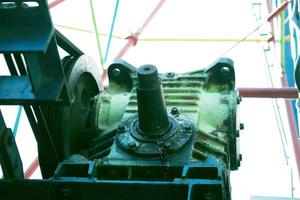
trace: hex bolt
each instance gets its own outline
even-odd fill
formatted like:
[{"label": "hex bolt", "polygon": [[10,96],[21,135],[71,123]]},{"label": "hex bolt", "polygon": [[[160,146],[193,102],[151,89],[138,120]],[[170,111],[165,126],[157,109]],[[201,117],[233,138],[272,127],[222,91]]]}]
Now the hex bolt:
[{"label": "hex bolt", "polygon": [[240,104],[242,101],[242,97],[239,95],[237,98],[237,104]]},{"label": "hex bolt", "polygon": [[173,107],[171,110],[171,114],[175,116],[179,115],[179,111],[177,107]]},{"label": "hex bolt", "polygon": [[185,124],[184,127],[186,131],[191,131],[192,130],[192,126],[189,124]]},{"label": "hex bolt", "polygon": [[221,72],[224,76],[228,76],[230,73],[230,68],[226,66],[225,66],[221,68]]},{"label": "hex bolt", "polygon": [[121,72],[119,68],[114,68],[112,71],[113,76],[117,77],[118,76],[122,73]]},{"label": "hex bolt", "polygon": [[240,123],[240,130],[244,130],[244,124],[242,123]]},{"label": "hex bolt", "polygon": [[171,78],[175,76],[175,73],[173,72],[169,72],[165,74],[167,76],[165,77]]},{"label": "hex bolt", "polygon": [[242,154],[239,154],[239,160],[242,161]]},{"label": "hex bolt", "polygon": [[120,124],[117,129],[118,133],[119,132],[125,131],[126,127],[124,125]]},{"label": "hex bolt", "polygon": [[136,142],[132,140],[129,140],[128,143],[128,147],[132,148],[136,147]]}]

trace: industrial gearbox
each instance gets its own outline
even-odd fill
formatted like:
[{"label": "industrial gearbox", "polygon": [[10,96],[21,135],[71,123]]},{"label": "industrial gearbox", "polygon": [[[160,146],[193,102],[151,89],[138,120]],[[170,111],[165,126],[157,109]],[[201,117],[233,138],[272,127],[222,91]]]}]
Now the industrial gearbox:
[{"label": "industrial gearbox", "polygon": [[[76,85],[74,101],[69,111],[62,112],[66,124],[59,127],[65,136],[63,153],[67,159],[60,163],[54,172],[54,180],[77,178],[116,184],[110,191],[107,185],[104,199],[120,199],[120,192],[123,199],[132,199],[134,195],[138,195],[140,199],[196,199],[230,199],[230,191],[229,174],[230,170],[236,170],[240,165],[241,157],[238,150],[238,141],[240,125],[237,119],[237,107],[241,100],[235,88],[235,77],[232,59],[221,58],[206,69],[180,74],[172,72],[160,74],[154,65],[145,65],[137,68],[121,60],[116,61],[108,68],[109,86],[95,95],[91,94],[92,88],[83,89],[85,84],[78,84],[80,78],[76,79]],[[73,71],[81,65],[77,63],[72,62]],[[91,82],[83,81],[91,87]],[[90,72],[82,71],[83,75]]]},{"label": "industrial gearbox", "polygon": [[7,199],[59,199],[92,200],[105,199],[124,200],[139,199],[220,200],[230,199],[230,171],[238,169],[241,160],[238,143],[240,125],[237,119],[237,107],[241,99],[235,87],[235,77],[233,61],[227,58],[221,58],[205,69],[184,73],[176,73],[172,72],[160,74],[154,65],[144,65],[137,68],[121,60],[117,60],[109,66],[107,73],[110,85],[104,89],[96,64],[53,26],[47,0],[0,0],[0,52],[3,56],[11,76],[0,76],[0,105],[22,105],[32,128],[38,146],[38,159],[43,180],[25,180],[22,163],[13,134],[6,126],[0,111],[0,161],[4,176],[0,183],[0,199]]}]

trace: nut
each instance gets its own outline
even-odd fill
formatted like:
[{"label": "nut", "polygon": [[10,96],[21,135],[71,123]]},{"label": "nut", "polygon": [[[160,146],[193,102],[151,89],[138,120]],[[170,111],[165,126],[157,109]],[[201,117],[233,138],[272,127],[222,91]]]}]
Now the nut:
[{"label": "nut", "polygon": [[171,110],[171,114],[177,116],[175,115],[179,115],[179,111],[177,107],[173,107]]},{"label": "nut", "polygon": [[129,140],[128,143],[127,142],[128,147],[132,148],[136,147],[136,142],[132,140]]},{"label": "nut", "polygon": [[119,132],[125,131],[126,127],[124,125],[120,124],[117,129],[118,133]]}]

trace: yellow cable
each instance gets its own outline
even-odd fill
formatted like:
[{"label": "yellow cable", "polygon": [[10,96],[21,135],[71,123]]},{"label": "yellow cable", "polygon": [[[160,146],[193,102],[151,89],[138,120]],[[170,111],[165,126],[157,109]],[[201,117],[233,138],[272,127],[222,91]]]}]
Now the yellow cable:
[{"label": "yellow cable", "polygon": [[[139,41],[152,42],[236,42],[240,40],[241,39],[235,38],[139,38]],[[69,26],[65,25],[55,24],[55,27],[63,28],[76,31],[88,33],[92,34],[94,32],[93,31],[76,27]],[[253,38],[249,38],[244,41],[246,42],[267,42],[268,40],[269,39]],[[113,35],[112,38],[123,40],[127,38],[117,35]],[[106,33],[99,33],[99,36],[103,36],[108,37],[108,34]],[[291,36],[289,35],[284,37],[284,40],[290,40]]]},{"label": "yellow cable", "polygon": [[[76,27],[66,26],[68,25],[63,25],[55,24],[54,26],[56,27],[63,28],[76,31],[88,33],[92,34],[94,32],[90,30],[89,30]],[[116,39],[125,39],[124,37],[118,36],[116,35],[111,36]],[[107,36],[108,38],[108,34],[104,33],[98,33],[100,37],[101,36]]]},{"label": "yellow cable", "polygon": [[[152,42],[235,42],[241,40],[238,38],[139,38],[139,41]],[[269,41],[267,39],[253,38],[249,38],[244,41],[249,42],[265,42]]]}]

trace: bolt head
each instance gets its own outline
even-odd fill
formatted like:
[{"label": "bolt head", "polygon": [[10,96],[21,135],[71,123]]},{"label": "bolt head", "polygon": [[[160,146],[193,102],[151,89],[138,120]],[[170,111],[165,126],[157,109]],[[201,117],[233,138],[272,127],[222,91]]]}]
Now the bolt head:
[{"label": "bolt head", "polygon": [[239,154],[239,160],[242,161],[242,154]]},{"label": "bolt head", "polygon": [[237,98],[237,104],[240,104],[242,101],[242,97],[239,95]]},{"label": "bolt head", "polygon": [[118,133],[119,132],[125,131],[126,127],[124,125],[120,124],[117,129]]},{"label": "bolt head", "polygon": [[175,73],[173,72],[169,72],[165,74],[167,76],[165,77],[171,78],[175,76]]},{"label": "bolt head", "polygon": [[240,134],[239,130],[236,130],[236,137],[239,137],[240,135]]},{"label": "bolt head", "polygon": [[244,130],[244,124],[242,123],[240,123],[240,130]]},{"label": "bolt head", "polygon": [[192,127],[191,124],[185,124],[184,127],[185,130],[188,131],[192,131]]},{"label": "bolt head", "polygon": [[128,143],[128,147],[132,148],[136,147],[136,142],[132,140],[129,140]]},{"label": "bolt head", "polygon": [[179,113],[179,112],[178,108],[174,107],[171,109],[171,114],[174,115],[178,115]]}]

